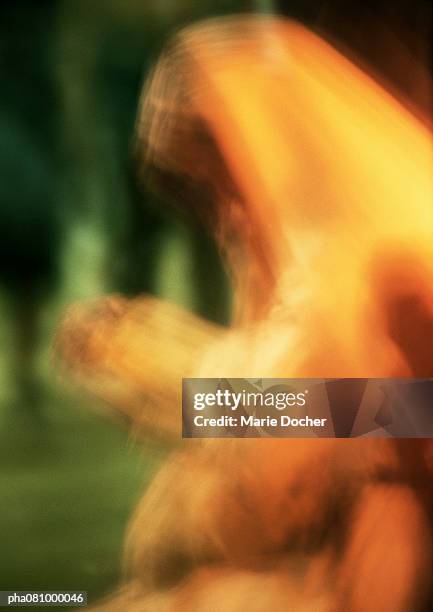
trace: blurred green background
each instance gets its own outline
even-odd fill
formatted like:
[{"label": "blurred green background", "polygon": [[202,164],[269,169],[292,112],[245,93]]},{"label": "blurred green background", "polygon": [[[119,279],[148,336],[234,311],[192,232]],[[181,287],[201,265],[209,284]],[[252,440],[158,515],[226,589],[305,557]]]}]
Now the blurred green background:
[{"label": "blurred green background", "polygon": [[[229,319],[230,297],[227,280],[215,247],[204,231],[171,214],[165,204],[139,189],[131,171],[130,147],[141,84],[169,35],[182,26],[210,15],[247,11],[270,12],[277,9],[310,24],[319,18],[337,33],[358,31],[358,50],[387,72],[386,54],[374,55],[362,28],[369,24],[364,1],[348,5],[342,1],[296,0],[96,0],[3,0],[0,6],[0,448],[0,590],[87,590],[91,602],[114,588],[119,580],[122,539],[129,515],[152,474],[169,451],[150,442],[138,445],[116,424],[95,414],[93,402],[62,383],[50,353],[59,316],[71,302],[116,292],[132,296],[147,292],[182,304],[210,319],[224,323]],[[413,15],[424,25],[423,0],[415,4],[401,0],[392,4],[398,17],[395,29],[402,41],[400,24]],[[415,40],[431,39],[429,30]]]}]

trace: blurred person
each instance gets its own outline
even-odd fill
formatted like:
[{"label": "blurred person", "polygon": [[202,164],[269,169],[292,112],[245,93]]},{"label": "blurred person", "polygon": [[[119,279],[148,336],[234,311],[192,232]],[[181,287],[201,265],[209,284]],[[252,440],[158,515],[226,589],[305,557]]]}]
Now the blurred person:
[{"label": "blurred person", "polygon": [[[431,176],[430,139],[426,129],[391,96],[328,45],[296,24],[273,20],[235,19],[204,23],[180,34],[164,53],[145,90],[138,127],[140,152],[153,187],[167,193],[209,223],[230,266],[236,294],[236,311],[231,328],[225,331],[160,301],[113,298],[71,310],[58,339],[63,358],[80,382],[118,406],[144,430],[178,439],[181,421],[179,380],[183,376],[314,377],[431,377],[433,336]],[[101,607],[107,610],[277,610],[366,612],[380,608],[392,612],[430,610],[432,561],[430,444],[421,440],[247,440],[184,440],[145,493],[127,537],[127,582],[118,595]]]}]

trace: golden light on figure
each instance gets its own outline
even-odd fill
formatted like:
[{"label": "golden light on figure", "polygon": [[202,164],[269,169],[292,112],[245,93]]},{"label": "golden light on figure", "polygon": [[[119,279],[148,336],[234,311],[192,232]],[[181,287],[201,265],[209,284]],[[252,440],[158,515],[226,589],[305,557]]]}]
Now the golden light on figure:
[{"label": "golden light on figure", "polygon": [[[72,311],[58,336],[64,359],[81,382],[144,425],[175,438],[180,436],[180,381],[182,377],[429,377],[433,375],[433,182],[431,136],[426,127],[381,86],[316,35],[296,24],[274,18],[237,18],[209,21],[181,32],[162,57],[144,91],[137,131],[137,150],[153,187],[168,191],[208,221],[228,263],[234,281],[236,304],[233,326],[221,330],[181,310],[152,299],[113,302]],[[343,440],[183,440],[180,450],[165,465],[145,495],[132,525],[127,548],[129,580],[124,592],[106,604],[106,610],[300,610],[362,612],[382,608],[388,612],[425,610],[431,579],[430,504],[427,444],[386,439]]]},{"label": "golden light on figure", "polygon": [[[376,83],[319,38],[299,26],[270,18],[222,22],[194,28],[181,35],[175,53],[162,61],[147,92],[140,126],[148,161],[164,171],[181,174],[186,182],[203,181],[213,195],[222,247],[235,261],[233,274],[238,286],[238,323],[244,326],[250,320],[268,321],[276,304],[286,304],[284,315],[293,314],[296,329],[306,334],[299,342],[299,349],[315,350],[314,336],[320,330],[322,342],[328,342],[336,364],[328,357],[325,371],[321,362],[315,367],[309,354],[308,361],[290,369],[291,375],[344,376],[378,376],[410,372],[387,338],[381,302],[373,280],[386,261],[390,266],[393,257],[399,270],[407,257],[408,266],[424,267],[426,288],[432,273],[433,201],[432,155],[430,133],[409,112]],[[216,147],[223,161],[213,174],[206,164],[217,157],[211,146]],[[376,349],[374,364],[370,358],[373,345]],[[335,311],[339,311],[339,326],[335,325]],[[176,158],[176,146],[183,154]]]}]

